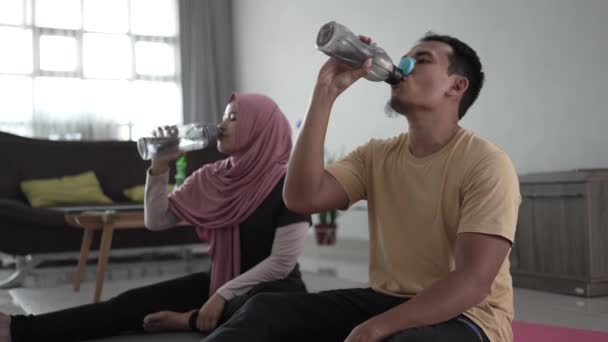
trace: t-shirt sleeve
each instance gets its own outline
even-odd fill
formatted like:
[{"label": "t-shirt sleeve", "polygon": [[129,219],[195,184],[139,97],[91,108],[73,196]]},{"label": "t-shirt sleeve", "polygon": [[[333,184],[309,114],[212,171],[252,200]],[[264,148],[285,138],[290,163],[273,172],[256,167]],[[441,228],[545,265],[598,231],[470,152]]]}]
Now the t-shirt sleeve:
[{"label": "t-shirt sleeve", "polygon": [[458,229],[458,233],[481,233],[500,236],[505,238],[512,242],[514,241],[519,206],[521,202],[518,177],[511,161],[504,152],[495,152],[489,154],[479,162],[472,169],[465,177],[461,191],[461,215]]},{"label": "t-shirt sleeve", "polygon": [[357,148],[344,158],[328,166],[326,169],[341,185],[347,194],[349,201],[347,208],[353,204],[360,200],[367,199],[367,178],[368,180],[367,173],[368,168],[367,161],[368,160],[367,156],[370,150],[371,142]]}]

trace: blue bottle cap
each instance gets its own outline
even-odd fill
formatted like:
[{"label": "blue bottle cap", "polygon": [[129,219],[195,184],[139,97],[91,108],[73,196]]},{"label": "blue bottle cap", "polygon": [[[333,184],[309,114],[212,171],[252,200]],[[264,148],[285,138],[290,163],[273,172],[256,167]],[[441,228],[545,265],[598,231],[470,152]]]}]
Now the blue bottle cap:
[{"label": "blue bottle cap", "polygon": [[403,57],[400,61],[398,66],[402,71],[404,76],[406,76],[412,72],[416,63],[415,59],[414,59],[410,57]]}]

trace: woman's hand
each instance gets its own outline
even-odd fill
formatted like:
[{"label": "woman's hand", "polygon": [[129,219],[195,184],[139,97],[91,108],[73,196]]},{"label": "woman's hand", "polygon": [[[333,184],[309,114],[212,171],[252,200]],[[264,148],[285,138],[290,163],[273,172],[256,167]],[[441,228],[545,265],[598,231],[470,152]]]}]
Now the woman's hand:
[{"label": "woman's hand", "polygon": [[[160,158],[152,159],[151,164],[151,174],[155,176],[162,174],[168,171],[170,167],[170,162],[178,158],[183,152],[178,152],[178,153]],[[178,131],[177,126],[165,126],[163,127],[158,127],[153,131],[152,135],[157,138],[175,138],[177,143]]]},{"label": "woman's hand", "polygon": [[211,331],[215,329],[220,319],[223,312],[224,307],[226,300],[220,295],[217,292],[211,296],[199,311],[198,319],[196,324],[198,329],[202,331]]}]

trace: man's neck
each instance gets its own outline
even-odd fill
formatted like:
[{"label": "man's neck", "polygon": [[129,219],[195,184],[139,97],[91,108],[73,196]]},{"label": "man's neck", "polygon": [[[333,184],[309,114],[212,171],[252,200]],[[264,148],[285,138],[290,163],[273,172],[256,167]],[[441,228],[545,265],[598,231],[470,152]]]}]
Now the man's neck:
[{"label": "man's neck", "polygon": [[440,150],[451,141],[460,128],[457,120],[452,117],[443,114],[425,113],[418,113],[414,115],[408,115],[409,131],[409,148],[412,154],[416,157],[422,158],[432,154]]}]

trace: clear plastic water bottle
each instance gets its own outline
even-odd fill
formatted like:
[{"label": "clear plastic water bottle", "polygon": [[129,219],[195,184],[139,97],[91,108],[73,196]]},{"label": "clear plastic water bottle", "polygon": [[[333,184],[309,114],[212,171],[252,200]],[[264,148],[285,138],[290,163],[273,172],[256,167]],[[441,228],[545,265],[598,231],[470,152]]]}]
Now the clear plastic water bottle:
[{"label": "clear plastic water bottle", "polygon": [[143,160],[158,159],[170,159],[175,158],[182,152],[206,148],[211,140],[217,139],[221,135],[221,131],[216,125],[195,123],[181,126],[173,126],[153,132],[152,136],[140,138],[137,143],[138,151]]},{"label": "clear plastic water bottle", "polygon": [[406,57],[401,60],[398,67],[393,64],[392,60],[383,49],[375,45],[364,44],[354,33],[344,26],[334,21],[322,25],[317,35],[316,44],[317,48],[326,54],[330,56],[338,59],[342,62],[354,68],[360,67],[365,60],[372,58],[372,64],[370,73],[365,76],[366,79],[377,82],[384,81],[390,84],[396,84],[400,82],[403,77],[409,74],[413,70],[415,63],[414,58]]}]

